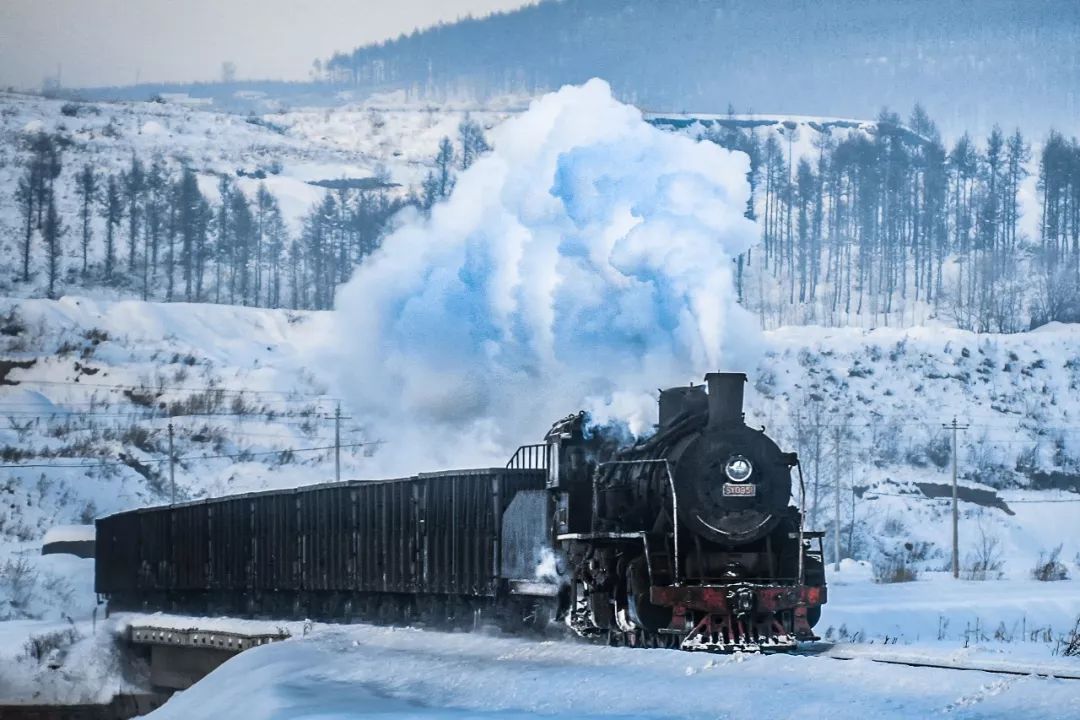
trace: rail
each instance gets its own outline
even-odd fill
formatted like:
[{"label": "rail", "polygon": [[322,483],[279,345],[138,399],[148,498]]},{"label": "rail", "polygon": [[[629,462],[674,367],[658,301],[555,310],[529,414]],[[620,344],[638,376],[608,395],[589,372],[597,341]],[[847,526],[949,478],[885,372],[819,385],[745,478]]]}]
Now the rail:
[{"label": "rail", "polygon": [[519,447],[506,465],[507,469],[549,470],[549,446],[545,443],[540,444],[524,445]]}]

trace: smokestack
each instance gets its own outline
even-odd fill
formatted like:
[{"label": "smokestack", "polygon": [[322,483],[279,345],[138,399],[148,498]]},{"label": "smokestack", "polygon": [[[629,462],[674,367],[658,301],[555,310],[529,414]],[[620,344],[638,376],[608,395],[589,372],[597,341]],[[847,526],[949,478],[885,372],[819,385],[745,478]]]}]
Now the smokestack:
[{"label": "smokestack", "polygon": [[725,372],[707,373],[705,379],[708,390],[708,403],[709,411],[708,428],[715,428],[741,424],[743,420],[743,401],[744,387],[747,377],[744,373]]}]

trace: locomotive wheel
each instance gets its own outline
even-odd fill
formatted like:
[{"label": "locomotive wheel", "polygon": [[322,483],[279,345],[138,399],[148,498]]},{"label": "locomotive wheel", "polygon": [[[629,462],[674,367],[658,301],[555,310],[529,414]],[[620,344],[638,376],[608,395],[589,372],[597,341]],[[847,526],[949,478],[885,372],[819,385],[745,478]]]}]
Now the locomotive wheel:
[{"label": "locomotive wheel", "polygon": [[650,634],[654,634],[661,628],[667,627],[672,621],[672,611],[671,607],[657,606],[650,601],[650,588],[646,563],[644,557],[639,557],[629,564],[627,569],[626,590],[629,615],[635,624]]}]

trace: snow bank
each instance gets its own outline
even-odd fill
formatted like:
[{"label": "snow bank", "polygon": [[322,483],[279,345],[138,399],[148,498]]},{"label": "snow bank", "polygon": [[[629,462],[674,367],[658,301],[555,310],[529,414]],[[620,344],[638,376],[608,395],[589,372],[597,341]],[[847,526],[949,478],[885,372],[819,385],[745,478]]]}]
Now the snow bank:
[{"label": "snow bank", "polygon": [[1057,325],[1019,334],[979,334],[944,327],[880,328],[870,331],[853,328],[791,327],[765,333],[766,357],[751,374],[746,401],[748,424],[765,427],[783,448],[799,452],[808,491],[808,513],[813,529],[829,530],[825,542],[832,559],[833,477],[840,477],[842,553],[877,562],[884,555],[899,557],[908,543],[915,545],[920,570],[940,570],[951,565],[951,498],[925,496],[919,483],[951,484],[951,433],[942,427],[954,417],[969,428],[958,434],[960,484],[996,493],[1009,509],[960,500],[960,562],[967,569],[982,547],[992,547],[1006,577],[1026,579],[1040,554],[1062,545],[1061,557],[1075,576],[1080,549],[1076,526],[1080,495],[1037,484],[1037,476],[1077,477],[1080,457],[1080,325]]},{"label": "snow bank", "polygon": [[1050,652],[1056,639],[1072,628],[1080,617],[1080,581],[1039,582],[1029,579],[1011,579],[976,581],[952,578],[949,573],[938,572],[924,573],[912,583],[873,584],[862,565],[849,562],[836,573],[830,563],[826,568],[829,596],[816,631],[831,640],[851,640],[880,643],[886,638],[903,643],[945,642],[953,644],[1018,643],[1040,642],[1044,656]]},{"label": "snow bank", "polygon": [[596,80],[546,96],[492,132],[494,151],[461,174],[450,199],[393,233],[338,294],[338,329],[332,341],[342,385],[355,406],[393,440],[380,454],[388,472],[408,472],[462,464],[502,464],[523,438],[539,438],[549,422],[584,404],[601,420],[620,418],[640,433],[654,421],[655,398],[644,390],[698,379],[704,371],[749,365],[757,339],[752,319],[735,301],[731,259],[756,241],[757,227],[743,217],[748,195],[746,156],[662,131],[644,122],[639,111],[614,100],[606,83]]},{"label": "snow bank", "polygon": [[109,702],[116,694],[142,692],[148,685],[146,663],[133,663],[124,657],[119,639],[120,628],[114,621],[17,621],[0,623],[0,703],[71,704]]},{"label": "snow bank", "polygon": [[355,626],[317,631],[306,640],[288,640],[247,651],[230,660],[191,689],[175,696],[151,718],[232,717],[241,706],[245,718],[319,717],[328,719],[374,715],[385,718],[723,718],[727,719],[856,717],[923,718],[954,712],[965,718],[1043,717],[1080,718],[1080,692],[1074,682],[1028,677],[1001,678],[984,674],[884,665],[861,659],[842,661],[821,657],[735,655],[722,657],[663,650],[643,650]]}]

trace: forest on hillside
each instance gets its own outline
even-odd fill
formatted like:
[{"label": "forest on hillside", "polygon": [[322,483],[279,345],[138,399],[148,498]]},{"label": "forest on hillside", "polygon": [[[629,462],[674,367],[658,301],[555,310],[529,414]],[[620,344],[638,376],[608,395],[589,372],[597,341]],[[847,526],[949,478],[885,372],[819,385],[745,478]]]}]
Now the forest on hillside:
[{"label": "forest on hillside", "polygon": [[701,133],[704,138],[748,154],[754,201],[746,214],[761,224],[762,245],[738,259],[737,276],[740,300],[759,314],[765,327],[793,324],[854,325],[909,325],[927,317],[938,317],[960,328],[982,332],[1015,332],[1052,321],[1080,322],[1080,143],[1052,130],[1041,146],[1036,163],[1039,218],[1037,237],[1026,237],[1019,229],[1022,210],[1019,194],[1031,168],[1032,149],[1019,129],[1006,134],[996,124],[984,139],[964,134],[948,145],[925,110],[917,104],[908,120],[886,110],[879,115],[872,134],[853,133],[836,140],[826,131],[815,139],[816,157],[792,157],[791,145],[799,129],[793,123],[783,128],[783,141],[770,133],[763,142],[756,131],[718,122]]},{"label": "forest on hillside", "polygon": [[[965,134],[948,144],[929,115],[918,105],[907,119],[884,110],[868,131],[816,136],[811,157],[791,154],[798,125],[785,122],[780,136],[734,122],[699,125],[701,138],[748,154],[752,197],[745,213],[761,227],[761,243],[735,261],[739,300],[769,327],[791,324],[904,326],[934,317],[961,328],[985,332],[1016,332],[1051,321],[1080,322],[1080,142],[1051,131],[1033,159],[1030,141],[1018,130],[1006,133],[996,127],[983,138]],[[303,309],[332,308],[336,289],[383,240],[401,211],[424,213],[452,191],[456,176],[489,148],[481,126],[466,117],[454,138],[444,137],[421,186],[401,191],[382,184],[334,183],[304,217],[300,231],[291,233],[275,196],[264,184],[248,195],[238,189],[235,176],[220,174],[213,199],[201,192],[196,171],[173,158],[132,156],[124,171],[109,173],[81,160],[64,134],[29,134],[20,154],[21,170],[14,187],[19,253],[3,263],[13,280],[55,296],[88,287],[108,287],[149,300],[209,302]],[[1021,231],[1020,189],[1034,168],[1038,198],[1038,231],[1033,237]],[[75,163],[73,192],[57,193],[63,164]],[[60,195],[77,200],[77,207],[58,207]],[[45,257],[43,269],[30,258]]]},{"label": "forest on hillside", "polygon": [[[18,215],[17,257],[7,257],[0,265],[27,288],[42,287],[49,298],[82,288],[110,288],[148,300],[202,302],[301,309],[332,308],[335,289],[378,246],[398,211],[411,207],[422,213],[451,193],[455,174],[467,168],[488,147],[482,128],[468,117],[460,124],[455,142],[445,137],[421,186],[402,193],[384,178],[368,178],[366,182],[322,181],[326,193],[304,216],[300,233],[290,233],[277,198],[262,181],[250,198],[238,186],[238,175],[217,174],[215,200],[200,189],[197,172],[181,158],[132,154],[127,167],[119,172],[104,171],[80,157],[70,138],[62,132],[27,134],[20,156],[21,169],[12,191]],[[71,178],[72,192],[60,192],[61,177]],[[61,197],[75,197],[76,207],[61,207]],[[76,172],[63,174],[65,163],[75,163]],[[267,171],[259,168],[254,177],[265,180]],[[32,260],[43,256],[42,268]]]},{"label": "forest on hillside", "polygon": [[364,91],[402,89],[419,98],[473,97],[479,99],[510,93],[533,94],[599,76],[607,80],[622,99],[648,109],[670,112],[721,112],[729,103],[752,112],[869,117],[885,102],[903,108],[921,101],[950,133],[967,128],[983,134],[996,122],[1045,132],[1050,126],[1067,127],[1080,113],[1080,5],[1070,0],[918,0],[902,3],[849,0],[638,0],[559,0],[537,3],[516,11],[440,25],[316,61],[318,79]]}]

